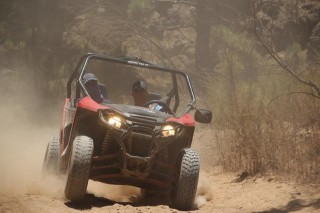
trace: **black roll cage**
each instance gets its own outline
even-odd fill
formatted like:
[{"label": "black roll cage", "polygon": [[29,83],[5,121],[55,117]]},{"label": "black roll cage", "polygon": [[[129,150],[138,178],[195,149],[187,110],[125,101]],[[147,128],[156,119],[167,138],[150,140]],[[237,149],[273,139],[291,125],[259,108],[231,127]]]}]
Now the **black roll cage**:
[{"label": "black roll cage", "polygon": [[92,53],[88,53],[81,57],[76,66],[71,76],[68,81],[67,86],[67,98],[71,98],[71,85],[74,80],[76,80],[76,99],[80,98],[80,93],[79,86],[85,94],[89,96],[89,95],[83,84],[81,80],[89,63],[89,60],[99,60],[112,62],[149,69],[161,71],[168,72],[172,74],[174,95],[175,99],[175,103],[173,111],[175,113],[179,105],[179,98],[177,82],[176,74],[182,75],[185,79],[187,83],[189,92],[191,97],[191,102],[189,103],[185,112],[189,112],[195,108],[196,100],[192,86],[189,76],[185,73],[181,71],[156,65],[143,60],[138,58],[129,57],[125,56],[121,57],[114,57],[108,56]]}]

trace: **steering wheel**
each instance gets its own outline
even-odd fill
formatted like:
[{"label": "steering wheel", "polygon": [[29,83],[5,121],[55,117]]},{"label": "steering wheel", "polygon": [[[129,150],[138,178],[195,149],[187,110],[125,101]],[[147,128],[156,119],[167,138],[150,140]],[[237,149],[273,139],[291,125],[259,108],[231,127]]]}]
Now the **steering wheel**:
[{"label": "steering wheel", "polygon": [[169,114],[173,114],[173,113],[169,106],[165,103],[159,100],[153,100],[146,102],[144,105],[144,107],[150,108],[148,107],[153,104],[157,104],[161,106],[162,107],[164,107],[160,110],[164,110],[161,112],[165,111],[164,112]]}]

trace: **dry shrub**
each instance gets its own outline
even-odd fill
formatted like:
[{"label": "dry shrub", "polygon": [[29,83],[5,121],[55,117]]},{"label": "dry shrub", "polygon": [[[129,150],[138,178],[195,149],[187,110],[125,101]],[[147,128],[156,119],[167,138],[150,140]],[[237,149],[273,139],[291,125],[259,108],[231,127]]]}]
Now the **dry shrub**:
[{"label": "dry shrub", "polygon": [[217,155],[220,163],[226,171],[247,171],[251,174],[270,171],[285,174],[304,181],[314,181],[319,179],[320,175],[320,133],[319,129],[320,125],[319,119],[320,115],[320,101],[316,99],[303,96],[295,97],[291,96],[275,102],[269,107],[260,104],[258,108],[256,105],[250,105],[243,103],[239,103],[239,113],[234,116],[228,130],[223,130],[216,134]]}]

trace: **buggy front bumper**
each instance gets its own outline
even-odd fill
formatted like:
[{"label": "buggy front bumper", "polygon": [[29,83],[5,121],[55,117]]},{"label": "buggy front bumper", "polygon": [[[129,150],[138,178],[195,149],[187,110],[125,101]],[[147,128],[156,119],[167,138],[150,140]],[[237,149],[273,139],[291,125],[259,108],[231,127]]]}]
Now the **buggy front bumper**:
[{"label": "buggy front bumper", "polygon": [[[100,112],[100,120],[105,127],[108,128],[109,133],[119,146],[120,152],[116,154],[110,155],[108,161],[109,169],[104,169],[104,172],[93,172],[91,179],[110,183],[135,185],[139,187],[154,188],[158,188],[162,189],[167,188],[170,186],[172,174],[174,171],[174,165],[168,163],[158,159],[157,156],[160,151],[167,148],[172,143],[175,141],[176,136],[162,136],[158,130],[161,126],[152,128],[140,125],[133,125],[126,128],[116,128],[112,126],[106,121]],[[149,144],[145,155],[141,156],[134,152],[132,147],[137,140],[142,140]],[[107,156],[98,156],[94,157],[93,161],[98,161],[105,160],[109,157]],[[99,166],[93,169],[99,170]]]}]

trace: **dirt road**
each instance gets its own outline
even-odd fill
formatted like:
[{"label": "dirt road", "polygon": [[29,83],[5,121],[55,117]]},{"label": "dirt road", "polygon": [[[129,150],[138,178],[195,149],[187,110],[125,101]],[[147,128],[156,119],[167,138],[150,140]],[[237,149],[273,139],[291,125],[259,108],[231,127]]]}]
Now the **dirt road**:
[{"label": "dirt road", "polygon": [[[295,211],[296,212],[320,212],[320,195],[316,190],[305,187],[299,187],[291,183],[284,183],[269,179],[257,178],[251,178],[240,183],[232,183],[235,175],[223,173],[217,169],[209,173],[211,174],[202,174],[206,181],[202,180],[200,190],[204,192],[204,196],[197,196],[197,202],[201,207],[194,212],[272,212],[278,213]],[[179,212],[164,205],[157,205],[144,202],[135,202],[138,191],[132,188],[103,186],[98,191],[95,185],[91,182],[89,188],[90,193],[86,195],[84,203],[80,205],[74,205],[63,198],[61,188],[53,188],[43,185],[32,185],[26,192],[6,193],[1,193],[0,202],[0,212],[78,212],[82,211],[95,213],[98,212]],[[212,191],[208,191],[207,187],[211,187]]]},{"label": "dirt road", "polygon": [[[164,205],[158,205],[153,199],[144,201],[139,199],[139,190],[135,188],[106,185],[90,182],[85,200],[81,205],[74,205],[63,198],[63,179],[41,179],[40,170],[47,142],[51,136],[57,133],[56,128],[18,124],[11,122],[2,122],[1,126],[3,131],[0,140],[0,212],[90,212],[94,213],[99,212],[179,212]],[[272,177],[250,177],[241,182],[233,182],[238,177],[234,174],[224,172],[218,167],[214,167],[212,163],[214,159],[212,151],[214,144],[212,133],[209,129],[205,132],[197,133],[194,148],[198,150],[202,159],[202,172],[200,178],[198,193],[195,204],[196,208],[195,212],[292,212],[320,212],[320,194],[317,186],[303,186],[289,182],[284,182]]]}]

